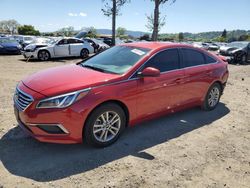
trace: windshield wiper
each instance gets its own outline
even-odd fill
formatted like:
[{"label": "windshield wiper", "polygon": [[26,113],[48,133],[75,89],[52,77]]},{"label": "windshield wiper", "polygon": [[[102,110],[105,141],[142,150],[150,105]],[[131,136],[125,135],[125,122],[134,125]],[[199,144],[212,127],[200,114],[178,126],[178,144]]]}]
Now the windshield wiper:
[{"label": "windshield wiper", "polygon": [[93,66],[80,64],[82,67],[90,68],[91,69],[101,72],[106,72],[104,69]]}]

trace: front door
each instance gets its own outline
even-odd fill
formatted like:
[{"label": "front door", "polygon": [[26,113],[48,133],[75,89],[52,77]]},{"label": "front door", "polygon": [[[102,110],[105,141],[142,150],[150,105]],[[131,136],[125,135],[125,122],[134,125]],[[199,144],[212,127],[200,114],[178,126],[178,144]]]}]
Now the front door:
[{"label": "front door", "polygon": [[62,57],[69,56],[69,45],[67,39],[63,39],[59,41],[54,47],[54,52],[56,57]]},{"label": "front door", "polygon": [[179,69],[180,65],[178,49],[167,49],[167,50],[160,52],[150,59],[141,70],[147,67],[153,67],[159,69],[161,73],[159,77],[149,77],[139,78],[137,82],[138,82],[138,89],[137,108],[137,112],[138,118],[144,119],[153,114],[173,109],[177,106],[181,105],[182,101],[183,87],[184,71]]}]

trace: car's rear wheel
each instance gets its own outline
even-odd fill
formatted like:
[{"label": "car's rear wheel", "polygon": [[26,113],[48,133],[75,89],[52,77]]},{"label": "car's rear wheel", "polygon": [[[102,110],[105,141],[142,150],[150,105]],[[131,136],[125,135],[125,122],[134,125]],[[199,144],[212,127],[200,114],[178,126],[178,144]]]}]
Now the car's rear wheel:
[{"label": "car's rear wheel", "polygon": [[50,55],[48,51],[44,50],[42,50],[38,52],[38,59],[42,61],[46,61],[50,59]]},{"label": "car's rear wheel", "polygon": [[84,138],[88,144],[95,145],[93,146],[100,147],[104,147],[110,145],[116,141],[117,140],[124,129],[126,124],[126,117],[124,112],[122,108],[118,105],[114,103],[109,103],[101,106],[96,109],[91,113],[86,122],[84,130]]},{"label": "car's rear wheel", "polygon": [[86,49],[82,49],[80,53],[80,57],[83,58],[87,58],[89,55],[89,51]]},{"label": "car's rear wheel", "polygon": [[204,100],[202,108],[207,111],[209,111],[215,109],[218,104],[219,103],[222,92],[222,90],[220,84],[216,83],[212,85],[209,89],[206,96],[205,100]]}]

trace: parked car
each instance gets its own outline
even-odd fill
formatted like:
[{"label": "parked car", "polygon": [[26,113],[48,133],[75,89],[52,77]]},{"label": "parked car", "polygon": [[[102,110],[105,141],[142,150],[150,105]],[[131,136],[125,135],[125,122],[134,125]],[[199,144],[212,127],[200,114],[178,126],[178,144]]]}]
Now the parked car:
[{"label": "parked car", "polygon": [[95,54],[97,52],[98,52],[99,47],[98,43],[97,43],[93,40],[89,38],[85,38],[81,39],[89,43],[94,49]]},{"label": "parked car", "polygon": [[[112,39],[110,38],[102,38],[102,41],[106,44],[111,47],[112,45]],[[118,38],[116,38],[115,41],[116,45],[123,44],[124,42]]]},{"label": "parked car", "polygon": [[73,38],[63,38],[55,41],[53,40],[52,39],[50,43],[46,44],[37,45],[35,44],[30,45],[24,48],[24,50],[23,54],[25,58],[29,58],[38,59],[42,61],[46,61],[50,59],[50,58],[67,57],[74,57],[72,56],[86,58],[89,54],[94,53],[94,49],[93,48],[90,44],[79,39]]},{"label": "parked car", "polygon": [[209,49],[209,45],[206,43],[198,42],[194,42],[193,45],[194,47],[203,49],[208,50]]},{"label": "parked car", "polygon": [[21,36],[21,35],[16,39],[20,41],[19,42],[22,46],[23,48],[32,43],[35,41],[36,37],[32,36]]},{"label": "parked car", "polygon": [[207,43],[208,45],[208,50],[212,51],[216,51],[219,50],[220,47],[218,47],[220,46],[215,43],[209,42],[211,43]]},{"label": "parked car", "polygon": [[227,63],[223,61],[217,56],[203,50],[195,48],[189,45],[170,43],[134,43],[119,45],[111,48],[84,61],[77,64],[58,67],[38,72],[21,81],[17,86],[14,98],[15,114],[20,126],[31,135],[38,140],[43,142],[66,143],[79,143],[83,141],[96,146],[107,146],[115,142],[123,131],[125,127],[166,114],[194,106],[199,106],[206,110],[212,110],[216,108],[228,79],[228,74]]},{"label": "parked car", "polygon": [[110,46],[106,44],[101,40],[95,39],[96,38],[91,38],[91,40],[97,45],[95,46],[99,46],[98,47],[96,52],[101,52],[109,48],[110,48]]},{"label": "parked car", "polygon": [[239,42],[232,42],[228,44],[225,46],[221,47],[219,51],[221,55],[228,56],[232,57],[232,63],[248,63],[246,62],[250,61],[250,42],[248,41],[241,41]]},{"label": "parked car", "polygon": [[1,37],[0,40],[0,54],[21,54],[21,52],[22,46],[16,41],[8,37]]}]

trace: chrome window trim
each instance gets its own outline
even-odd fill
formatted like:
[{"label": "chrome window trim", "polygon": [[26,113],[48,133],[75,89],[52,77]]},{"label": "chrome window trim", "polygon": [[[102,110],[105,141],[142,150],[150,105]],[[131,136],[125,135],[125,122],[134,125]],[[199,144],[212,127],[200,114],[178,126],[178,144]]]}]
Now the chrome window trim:
[{"label": "chrome window trim", "polygon": [[[138,70],[139,70],[150,60],[155,56],[164,51],[173,49],[177,49],[178,51],[182,49],[182,48],[187,49],[191,49],[199,52],[201,53],[203,53],[198,50],[190,47],[175,47],[173,48],[169,48],[161,50],[153,55],[139,67],[137,68],[135,72],[131,74],[131,75],[128,79],[128,80],[133,79],[132,77],[136,74]],[[217,61],[213,63],[204,64],[193,66],[181,68],[167,71],[162,72],[159,74],[163,74],[165,73],[177,71],[187,69],[196,67],[209,65],[213,64],[217,64],[219,62]],[[210,56],[212,55],[206,54],[207,55],[214,59],[214,57]],[[206,60],[205,56],[204,59]],[[181,59],[180,61],[182,61]]]}]

